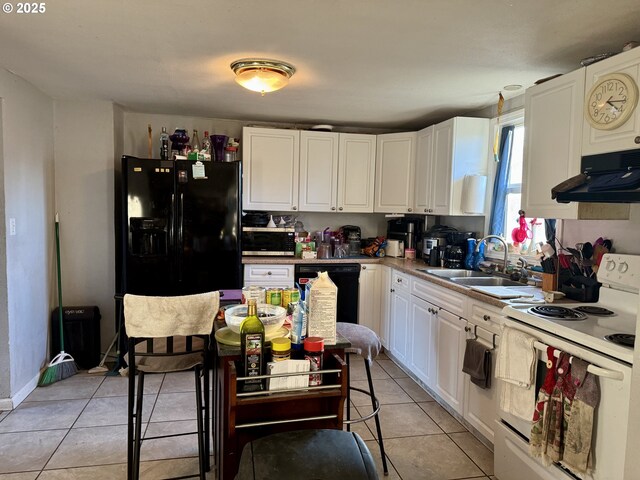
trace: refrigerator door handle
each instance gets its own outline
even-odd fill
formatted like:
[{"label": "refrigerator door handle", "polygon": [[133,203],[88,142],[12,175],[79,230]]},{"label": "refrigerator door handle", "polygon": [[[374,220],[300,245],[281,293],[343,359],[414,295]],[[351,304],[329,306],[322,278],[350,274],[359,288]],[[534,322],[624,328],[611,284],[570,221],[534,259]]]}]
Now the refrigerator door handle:
[{"label": "refrigerator door handle", "polygon": [[178,281],[182,283],[183,277],[183,254],[184,250],[183,237],[183,231],[184,209],[184,194],[181,191],[179,201],[178,218],[178,222],[177,226],[178,230],[178,241],[177,245],[178,249]]},{"label": "refrigerator door handle", "polygon": [[174,226],[175,222],[175,214],[176,210],[175,205],[175,195],[173,192],[171,195],[171,200],[169,218],[169,245],[171,246],[175,245],[175,230]]}]

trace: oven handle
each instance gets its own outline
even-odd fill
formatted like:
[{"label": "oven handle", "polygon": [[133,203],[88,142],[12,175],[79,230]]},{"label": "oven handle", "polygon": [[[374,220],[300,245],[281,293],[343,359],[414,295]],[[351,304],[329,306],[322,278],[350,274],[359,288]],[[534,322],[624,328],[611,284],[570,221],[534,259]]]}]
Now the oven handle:
[{"label": "oven handle", "polygon": [[[598,376],[608,378],[615,380],[623,380],[624,376],[622,372],[606,369],[589,364],[587,371],[592,374]],[[534,346],[538,351],[546,352],[548,347],[547,345],[538,341],[534,341]],[[554,353],[554,357],[559,357],[560,350],[556,349]],[[573,355],[570,360],[570,362],[573,358]]]}]

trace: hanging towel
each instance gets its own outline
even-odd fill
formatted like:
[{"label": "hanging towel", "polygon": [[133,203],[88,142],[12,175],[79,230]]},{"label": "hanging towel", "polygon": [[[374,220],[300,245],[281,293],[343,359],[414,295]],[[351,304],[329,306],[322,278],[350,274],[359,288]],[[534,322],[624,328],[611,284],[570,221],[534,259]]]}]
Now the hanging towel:
[{"label": "hanging towel", "polygon": [[547,458],[545,463],[549,463],[546,453],[547,447],[547,437],[549,432],[550,410],[550,398],[557,381],[556,374],[556,365],[557,361],[555,355],[556,348],[551,347],[547,347],[547,371],[544,382],[539,391],[536,406],[534,411],[530,439],[530,454],[534,457],[538,457]]},{"label": "hanging towel", "polygon": [[491,351],[481,343],[474,339],[467,339],[463,363],[462,371],[470,376],[471,382],[483,389],[488,389],[491,385]]},{"label": "hanging towel", "polygon": [[563,462],[569,467],[578,472],[587,473],[591,468],[592,459],[591,450],[595,411],[600,399],[600,392],[597,377],[587,372],[588,363],[580,359],[574,358],[572,369],[572,377],[577,388],[571,410],[571,414],[566,435]]},{"label": "hanging towel", "polygon": [[547,451],[548,459],[552,462],[558,462],[563,459],[564,445],[568,422],[571,412],[571,406],[575,394],[576,388],[571,375],[571,355],[562,352],[558,361],[557,373],[558,375],[556,385],[552,394],[550,402],[551,414]]},{"label": "hanging towel", "polygon": [[500,408],[504,411],[526,420],[531,420],[531,414],[535,405],[535,390],[534,386],[537,354],[534,347],[536,339],[518,330],[505,327],[502,334],[499,352],[496,367],[496,378],[503,380],[499,398]]}]

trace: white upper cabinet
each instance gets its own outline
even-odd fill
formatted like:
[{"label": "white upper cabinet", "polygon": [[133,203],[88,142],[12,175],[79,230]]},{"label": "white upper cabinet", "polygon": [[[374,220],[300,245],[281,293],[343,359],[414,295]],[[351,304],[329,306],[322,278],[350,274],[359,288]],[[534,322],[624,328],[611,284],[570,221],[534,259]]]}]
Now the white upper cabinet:
[{"label": "white upper cabinet", "polygon": [[337,205],[339,212],[350,212],[369,213],[373,212],[375,177],[376,145],[376,135],[339,133],[339,137]]},{"label": "white upper cabinet", "polygon": [[[615,128],[609,129],[601,129],[595,128],[584,118],[582,149],[582,156],[601,153],[627,150],[640,148],[640,105],[637,105],[632,115],[623,123]],[[635,48],[591,65],[586,68],[586,78],[584,98],[584,107],[586,112],[591,102],[587,101],[591,88],[595,85],[600,84],[602,80],[606,80],[605,75],[617,73],[628,75],[637,89],[640,82],[640,48]],[[616,105],[622,105],[623,96],[630,96],[626,91],[614,91],[621,87],[621,83],[605,82],[597,88],[606,90],[604,101],[610,100]],[[633,108],[633,105],[627,105],[626,108]]]},{"label": "white upper cabinet", "polygon": [[300,158],[299,207],[300,211],[312,211],[327,212],[336,211],[337,207],[336,203],[338,179],[338,158],[339,134],[327,132],[300,131]]},{"label": "white upper cabinet", "polygon": [[300,132],[296,130],[274,129],[244,127],[243,135],[243,210],[254,210],[294,211],[298,210],[298,185],[300,144]]},{"label": "white upper cabinet", "polygon": [[416,151],[416,132],[377,135],[375,195],[374,211],[384,213],[413,213],[415,157]]},{"label": "white upper cabinet", "polygon": [[585,69],[583,68],[532,87],[526,90],[525,99],[525,141],[523,165],[522,194],[522,208],[529,217],[578,219],[578,203],[561,204],[551,199],[551,189],[558,184],[580,173],[582,127],[583,123],[583,101],[585,77]]},{"label": "white upper cabinet", "polygon": [[415,184],[415,212],[439,215],[459,215],[482,214],[484,210],[484,204],[478,207],[474,213],[464,212],[462,203],[465,175],[487,175],[487,169],[489,132],[489,120],[480,118],[456,117],[417,132],[417,150]]}]

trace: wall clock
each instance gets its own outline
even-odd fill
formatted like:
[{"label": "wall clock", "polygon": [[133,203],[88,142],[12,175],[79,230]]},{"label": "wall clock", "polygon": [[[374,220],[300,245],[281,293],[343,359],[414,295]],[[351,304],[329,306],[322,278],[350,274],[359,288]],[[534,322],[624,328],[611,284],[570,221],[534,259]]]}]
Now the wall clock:
[{"label": "wall clock", "polygon": [[619,73],[606,74],[599,78],[589,91],[585,100],[585,116],[593,128],[601,130],[611,130],[620,127],[631,117],[638,103],[638,88],[633,78],[627,74]]}]

